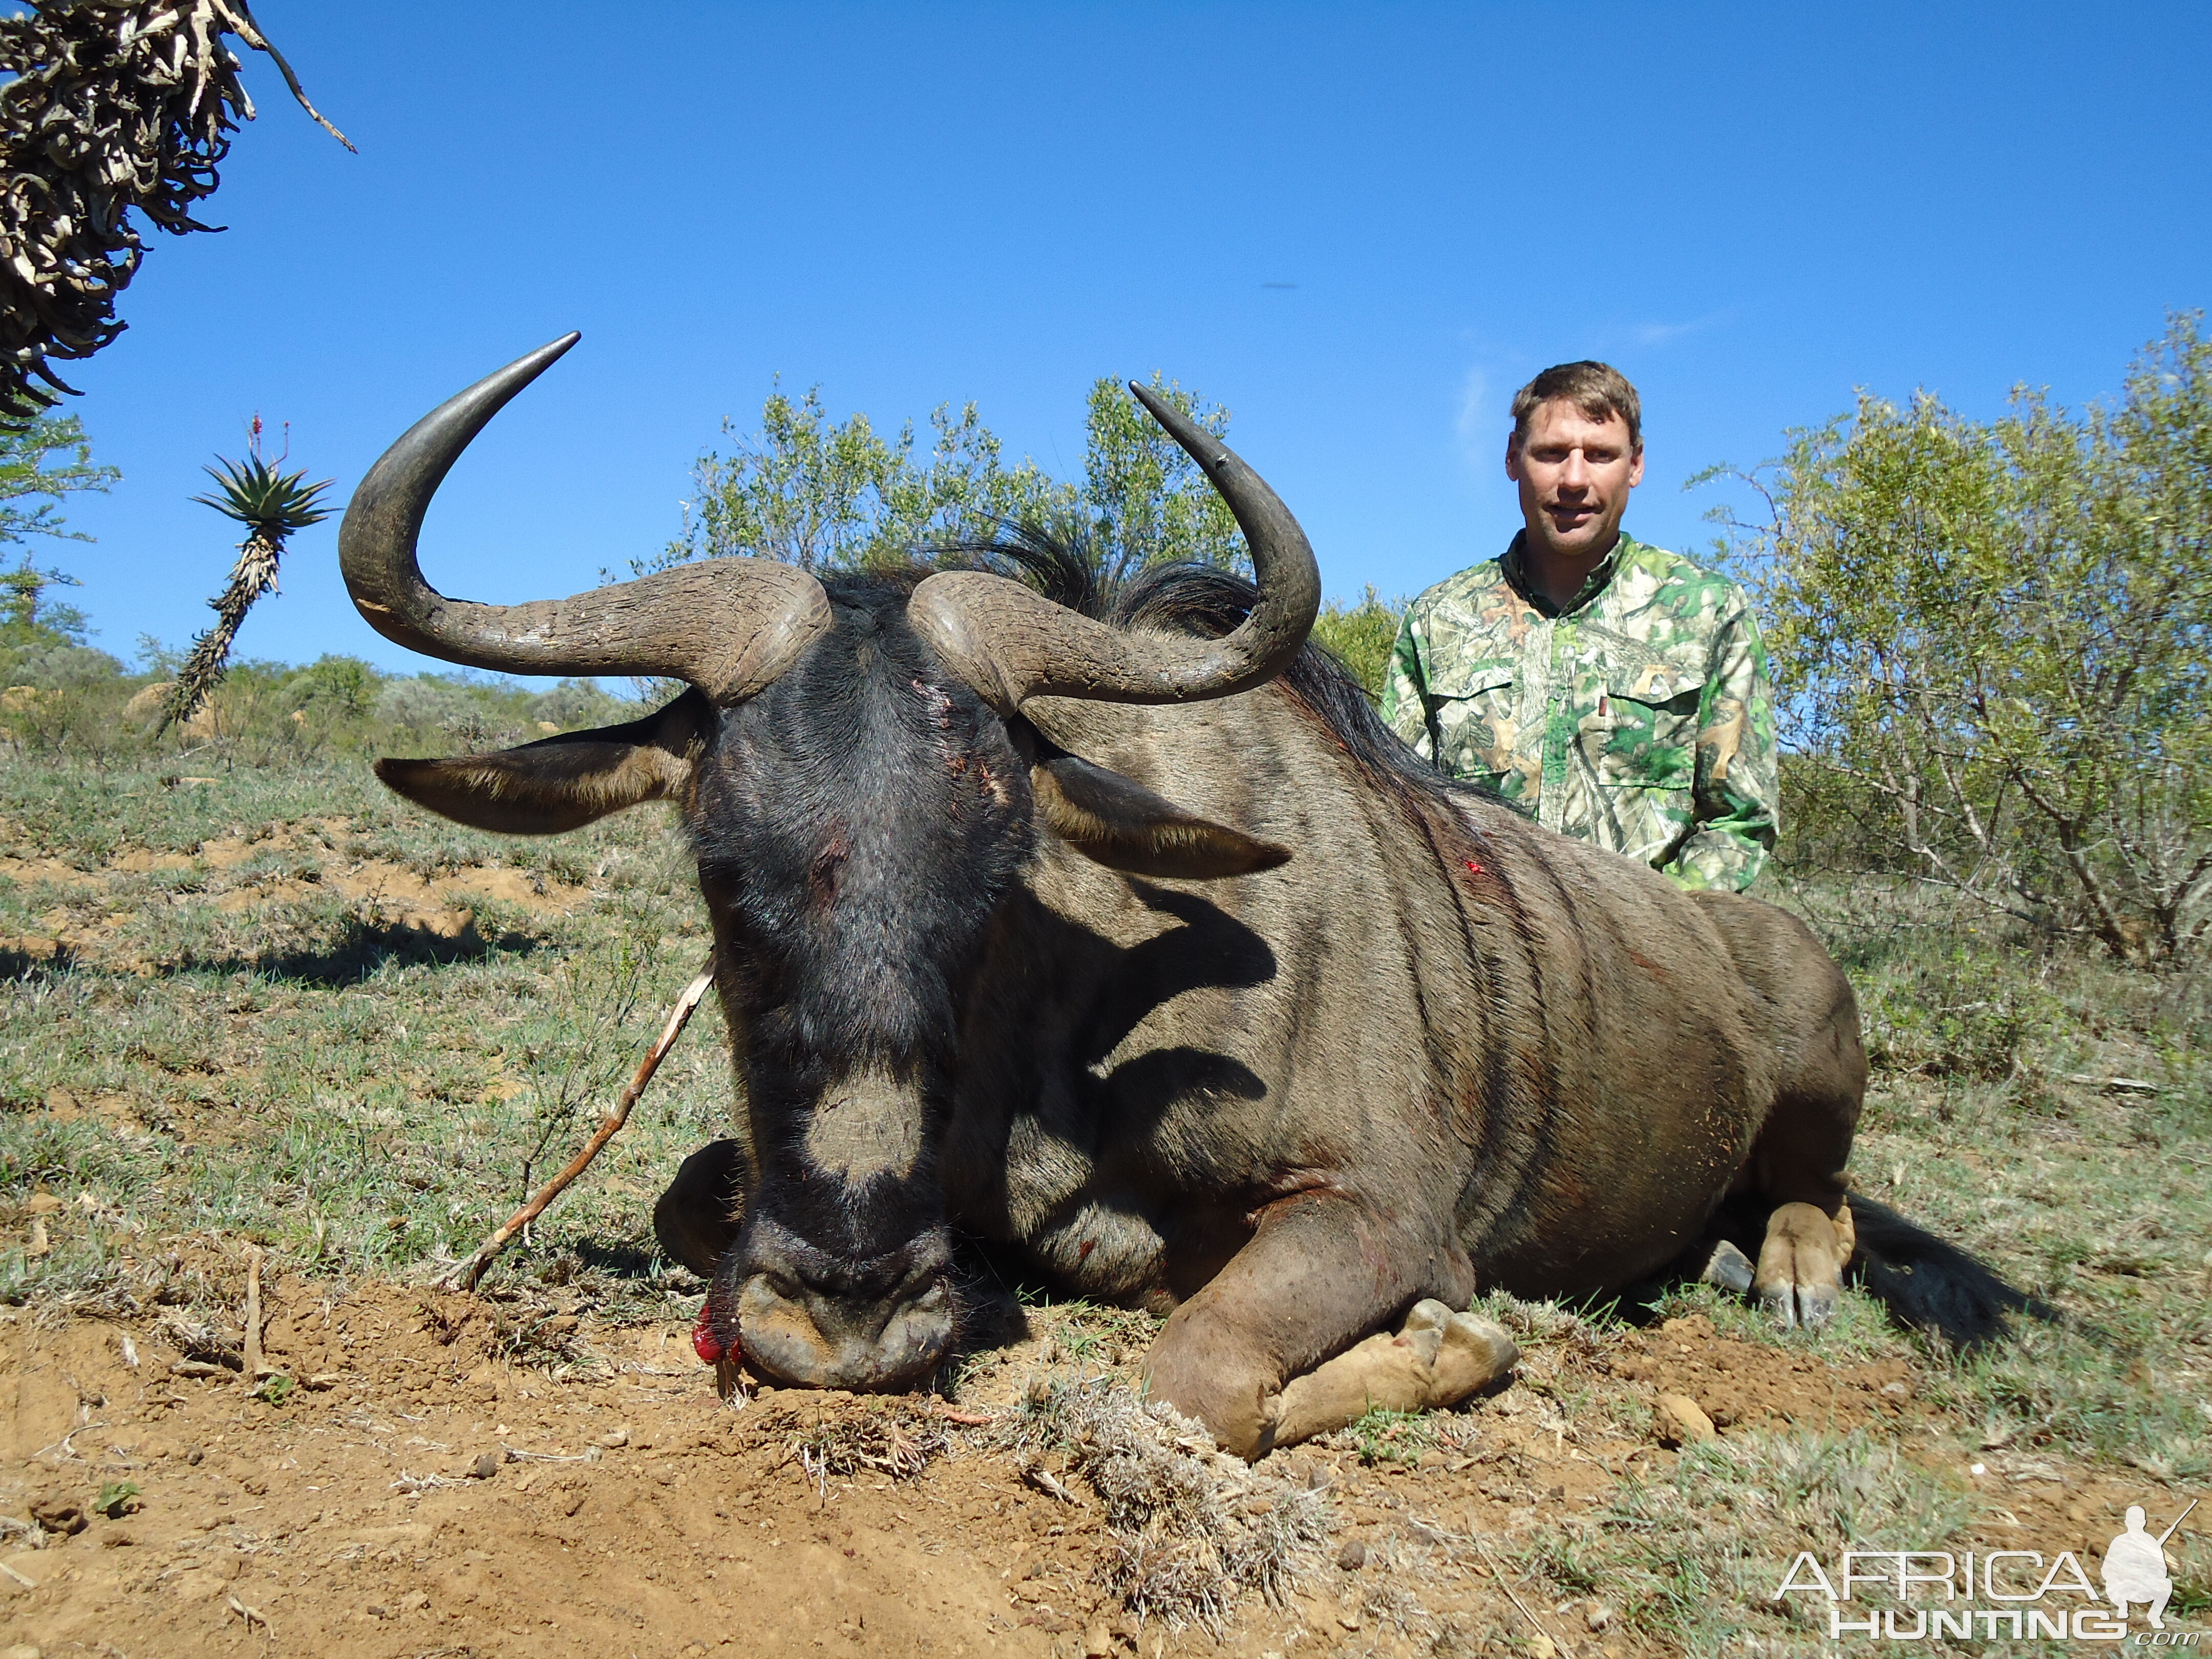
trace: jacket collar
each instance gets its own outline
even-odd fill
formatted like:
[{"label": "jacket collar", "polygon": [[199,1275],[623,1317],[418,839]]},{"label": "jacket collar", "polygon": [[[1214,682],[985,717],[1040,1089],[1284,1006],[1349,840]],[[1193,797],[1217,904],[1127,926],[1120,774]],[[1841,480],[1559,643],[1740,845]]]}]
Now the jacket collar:
[{"label": "jacket collar", "polygon": [[1589,574],[1580,590],[1565,608],[1557,607],[1533,586],[1525,570],[1525,530],[1516,533],[1498,562],[1502,574],[1518,596],[1547,619],[1577,613],[1595,601],[1612,580],[1618,568],[1638,545],[1624,530],[1606,558]]}]

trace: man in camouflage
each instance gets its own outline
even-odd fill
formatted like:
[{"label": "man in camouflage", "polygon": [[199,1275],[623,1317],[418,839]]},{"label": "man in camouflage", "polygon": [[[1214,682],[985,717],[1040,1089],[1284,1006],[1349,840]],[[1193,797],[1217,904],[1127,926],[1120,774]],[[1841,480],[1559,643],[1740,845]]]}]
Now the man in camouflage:
[{"label": "man in camouflage", "polygon": [[1577,362],[1547,369],[1516,395],[1505,466],[1518,486],[1525,526],[1503,553],[1421,593],[1401,624],[1384,690],[1384,717],[1422,756],[1457,777],[1487,785],[1534,811],[1539,823],[1650,863],[1684,888],[1747,888],[1773,848],[1779,819],[1776,745],[1765,653],[1742,589],[1676,554],[1637,542],[1619,530],[1630,492],[1643,476],[1639,398],[1624,376],[1603,363]]}]

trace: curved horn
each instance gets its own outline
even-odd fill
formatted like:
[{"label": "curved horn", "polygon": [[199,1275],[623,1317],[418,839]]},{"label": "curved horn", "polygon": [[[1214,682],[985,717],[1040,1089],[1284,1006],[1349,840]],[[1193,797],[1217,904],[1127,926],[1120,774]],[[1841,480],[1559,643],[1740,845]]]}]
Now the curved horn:
[{"label": "curved horn", "polygon": [[431,496],[460,453],[496,412],[581,337],[573,331],[476,383],[416,422],[376,462],[349,503],[339,536],[340,562],[349,592],[364,618],[387,639],[425,654],[483,669],[540,675],[615,674],[681,678],[720,704],[738,701],[771,683],[831,621],[827,596],[811,574],[771,561],[740,557],[701,562],[562,599],[499,606],[447,599],[426,584],[419,568],[416,541]]},{"label": "curved horn", "polygon": [[1015,581],[981,573],[940,572],[920,584],[908,607],[909,618],[980,696],[1006,714],[1030,697],[1048,696],[1140,703],[1180,702],[1228,696],[1266,682],[1286,668],[1304,642],[1322,598],[1317,568],[1310,544],[1291,514],[1262,478],[1211,434],[1149,390],[1133,382],[1130,388],[1152,416],[1199,465],[1234,514],[1251,553],[1259,593],[1254,609],[1237,629],[1221,639],[1183,639],[1127,634],[1069,611]]}]

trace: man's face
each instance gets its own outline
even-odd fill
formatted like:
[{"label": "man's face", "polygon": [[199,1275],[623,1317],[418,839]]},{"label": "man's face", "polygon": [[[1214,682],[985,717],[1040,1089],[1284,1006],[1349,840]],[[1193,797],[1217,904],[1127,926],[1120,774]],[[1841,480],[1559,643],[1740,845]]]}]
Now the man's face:
[{"label": "man's face", "polygon": [[1641,450],[1632,450],[1626,423],[1616,414],[1595,422],[1569,400],[1552,399],[1533,412],[1525,440],[1508,445],[1507,475],[1516,482],[1528,533],[1556,556],[1574,561],[1599,558],[1613,546],[1632,489],[1642,481],[1644,467]]}]

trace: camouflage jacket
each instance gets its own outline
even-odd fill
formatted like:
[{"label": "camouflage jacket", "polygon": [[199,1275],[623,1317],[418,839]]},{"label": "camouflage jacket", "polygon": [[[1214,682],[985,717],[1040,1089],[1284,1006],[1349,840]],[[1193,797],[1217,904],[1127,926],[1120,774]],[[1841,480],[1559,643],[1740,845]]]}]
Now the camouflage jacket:
[{"label": "camouflage jacket", "polygon": [[1521,536],[1505,551],[1425,592],[1408,610],[1395,641],[1382,704],[1386,719],[1417,751],[1457,777],[1486,785],[1532,809],[1541,823],[1650,863],[1685,888],[1747,888],[1763,867],[1778,831],[1778,781],[1771,689],[1762,639],[1741,588],[1674,554],[1623,537],[1565,611],[1555,614],[1522,578]]}]

